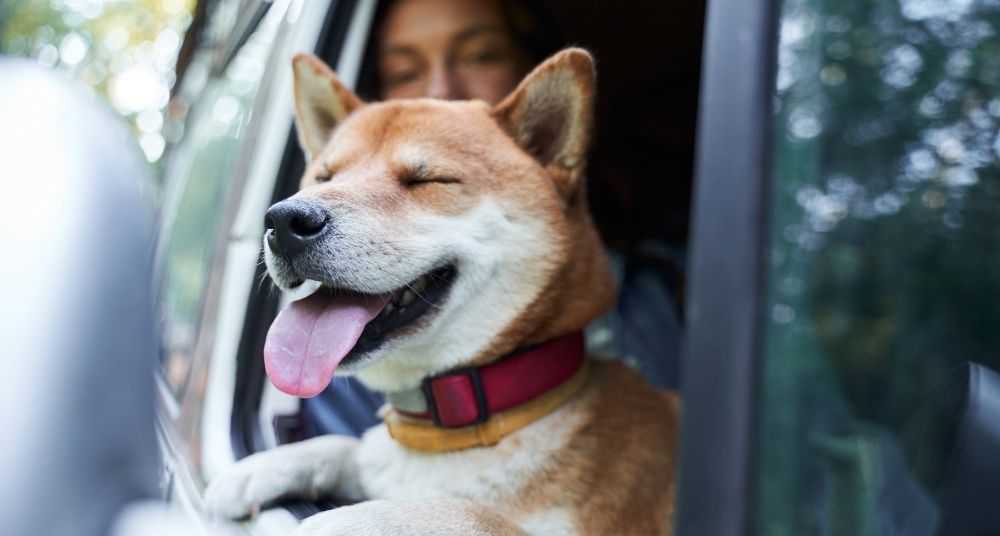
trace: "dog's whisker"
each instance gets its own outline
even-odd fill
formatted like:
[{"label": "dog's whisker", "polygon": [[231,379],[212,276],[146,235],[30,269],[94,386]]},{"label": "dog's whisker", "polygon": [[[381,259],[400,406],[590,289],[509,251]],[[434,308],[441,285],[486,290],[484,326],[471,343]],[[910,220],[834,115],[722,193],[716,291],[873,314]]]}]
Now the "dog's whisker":
[{"label": "dog's whisker", "polygon": [[256,287],[256,292],[259,294],[264,288],[264,286],[267,282],[269,278],[267,273],[265,270],[258,279]]}]

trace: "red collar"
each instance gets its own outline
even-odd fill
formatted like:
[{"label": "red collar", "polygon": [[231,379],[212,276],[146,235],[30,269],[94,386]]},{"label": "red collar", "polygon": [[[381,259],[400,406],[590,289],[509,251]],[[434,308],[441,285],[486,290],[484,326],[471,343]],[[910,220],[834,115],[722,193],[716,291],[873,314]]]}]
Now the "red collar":
[{"label": "red collar", "polygon": [[396,411],[409,418],[429,420],[438,426],[446,428],[457,428],[484,422],[493,414],[528,402],[559,386],[577,372],[583,364],[585,353],[583,332],[578,331],[557,338],[536,347],[514,353],[486,365],[455,370],[423,379],[421,390],[428,411],[416,413],[394,407]]}]

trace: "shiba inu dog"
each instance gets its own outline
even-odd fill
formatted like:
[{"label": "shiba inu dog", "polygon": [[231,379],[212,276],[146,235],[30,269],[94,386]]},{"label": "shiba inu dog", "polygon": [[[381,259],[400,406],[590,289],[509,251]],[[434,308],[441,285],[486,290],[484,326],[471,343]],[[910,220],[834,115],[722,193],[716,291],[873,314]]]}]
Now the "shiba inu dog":
[{"label": "shiba inu dog", "polygon": [[354,503],[306,519],[295,534],[540,534],[667,534],[672,520],[679,399],[648,386],[638,373],[618,362],[586,358],[580,331],[614,304],[615,288],[605,253],[588,211],[583,177],[594,98],[594,66],[586,50],[566,49],[541,64],[504,101],[492,107],[481,101],[451,102],[423,99],[364,104],[316,57],[298,54],[293,62],[298,132],[309,162],[298,194],[269,208],[264,245],[266,265],[275,284],[287,290],[309,280],[322,283],[316,294],[289,305],[274,321],[265,346],[266,371],[276,387],[295,396],[312,397],[329,385],[333,373],[353,375],[388,397],[382,424],[361,438],[320,437],[251,455],[211,483],[205,497],[210,511],[238,519],[282,498],[331,496]]}]

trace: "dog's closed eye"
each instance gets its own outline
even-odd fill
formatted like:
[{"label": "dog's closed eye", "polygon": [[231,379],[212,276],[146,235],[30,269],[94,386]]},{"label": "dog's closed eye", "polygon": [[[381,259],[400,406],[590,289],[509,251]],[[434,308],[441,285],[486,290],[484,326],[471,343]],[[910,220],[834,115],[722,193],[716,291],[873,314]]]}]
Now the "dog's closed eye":
[{"label": "dog's closed eye", "polygon": [[401,185],[410,188],[428,184],[457,184],[463,182],[459,179],[454,177],[409,175],[405,175],[400,178]]}]

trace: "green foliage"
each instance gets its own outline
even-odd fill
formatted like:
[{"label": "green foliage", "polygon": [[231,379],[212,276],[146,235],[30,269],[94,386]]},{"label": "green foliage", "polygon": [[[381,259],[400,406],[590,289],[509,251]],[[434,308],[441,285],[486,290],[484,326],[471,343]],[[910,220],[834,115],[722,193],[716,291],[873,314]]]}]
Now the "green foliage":
[{"label": "green foliage", "polygon": [[159,159],[171,134],[169,127],[164,131],[164,116],[174,79],[173,70],[184,31],[190,22],[194,0],[149,0],[133,1],[111,0],[7,0],[0,15],[0,53],[32,58],[43,65],[63,71],[89,85],[105,96],[113,107],[131,122],[146,156],[153,162]]}]

